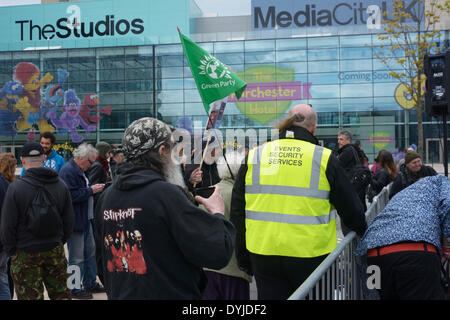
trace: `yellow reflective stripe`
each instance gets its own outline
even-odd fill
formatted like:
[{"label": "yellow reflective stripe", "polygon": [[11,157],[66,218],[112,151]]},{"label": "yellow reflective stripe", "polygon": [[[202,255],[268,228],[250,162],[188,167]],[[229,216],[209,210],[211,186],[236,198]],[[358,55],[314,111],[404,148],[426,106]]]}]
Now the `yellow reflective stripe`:
[{"label": "yellow reflective stripe", "polygon": [[336,210],[332,210],[329,214],[325,215],[317,216],[309,216],[293,215],[277,213],[269,212],[261,212],[246,210],[246,219],[253,220],[271,222],[286,223],[290,224],[311,225],[316,225],[329,224],[332,220],[336,219]]},{"label": "yellow reflective stripe", "polygon": [[245,190],[246,194],[274,194],[290,196],[306,197],[315,198],[323,200],[328,200],[330,191],[314,189],[298,187],[287,186],[271,185],[259,185],[252,184],[254,185],[249,185],[245,186]]}]

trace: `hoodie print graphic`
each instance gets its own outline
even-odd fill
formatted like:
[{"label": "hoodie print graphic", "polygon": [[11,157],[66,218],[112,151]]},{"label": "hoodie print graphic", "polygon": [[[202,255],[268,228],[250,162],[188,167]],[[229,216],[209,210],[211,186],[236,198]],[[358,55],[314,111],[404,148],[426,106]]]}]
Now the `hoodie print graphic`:
[{"label": "hoodie print graphic", "polygon": [[106,256],[108,272],[130,272],[142,275],[146,274],[147,270],[147,266],[143,254],[143,238],[141,232],[137,229],[133,228],[133,221],[136,214],[143,210],[140,208],[130,208],[115,210],[109,209],[104,211],[103,219],[107,225],[107,232],[104,238],[104,244]]}]

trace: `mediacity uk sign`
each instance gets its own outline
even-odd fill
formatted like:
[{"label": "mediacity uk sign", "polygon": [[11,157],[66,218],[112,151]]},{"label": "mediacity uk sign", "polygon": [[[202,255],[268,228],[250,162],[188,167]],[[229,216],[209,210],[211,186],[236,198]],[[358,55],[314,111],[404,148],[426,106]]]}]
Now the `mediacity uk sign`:
[{"label": "mediacity uk sign", "polygon": [[[392,1],[388,0],[362,0],[358,1],[342,0],[311,0],[307,1],[289,0],[252,0],[251,11],[252,9],[252,30],[288,29],[316,27],[338,27],[367,26],[367,29],[381,29],[381,21],[385,19],[389,19],[392,11]],[[412,16],[408,20],[411,22],[417,22],[421,19],[417,15],[417,6],[424,4],[417,0],[405,0],[403,9],[404,13]],[[387,12],[387,17],[382,15]]]}]

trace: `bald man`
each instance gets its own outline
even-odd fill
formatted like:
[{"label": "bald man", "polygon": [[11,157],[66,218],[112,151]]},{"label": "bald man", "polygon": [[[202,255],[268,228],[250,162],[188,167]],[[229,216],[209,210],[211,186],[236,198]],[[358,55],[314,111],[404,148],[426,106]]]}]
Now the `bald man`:
[{"label": "bald man", "polygon": [[336,228],[336,212],[340,216],[346,226],[362,236],[367,227],[362,205],[338,161],[329,149],[320,146],[315,136],[317,125],[317,115],[310,105],[300,104],[293,107],[277,127],[281,138],[252,149],[240,169],[233,189],[231,207],[231,220],[237,229],[236,242],[237,257],[240,268],[255,276],[259,299],[287,299],[306,279],[337,245]]}]

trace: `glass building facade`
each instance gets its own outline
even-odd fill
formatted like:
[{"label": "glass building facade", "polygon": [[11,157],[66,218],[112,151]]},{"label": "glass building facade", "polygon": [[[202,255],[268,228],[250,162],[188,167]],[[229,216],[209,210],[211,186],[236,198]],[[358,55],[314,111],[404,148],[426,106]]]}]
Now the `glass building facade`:
[{"label": "glass building facade", "polygon": [[[374,57],[374,50],[390,50],[389,46],[379,47],[382,43],[376,34],[359,34],[355,35],[343,35],[299,37],[196,42],[204,49],[231,68],[248,83],[253,85],[244,95],[255,97],[256,101],[249,99],[228,102],[220,128],[224,133],[228,129],[270,129],[285,115],[289,108],[299,103],[310,103],[318,114],[318,125],[317,136],[323,145],[331,149],[337,149],[337,131],[345,129],[352,131],[355,140],[360,140],[364,151],[371,162],[381,148],[393,152],[417,143],[417,115],[415,109],[407,109],[408,95],[399,93],[399,82],[390,75],[388,68]],[[174,126],[182,119],[206,126],[207,116],[181,46],[178,42],[163,44],[25,51],[12,51],[0,52],[0,84],[6,83],[14,78],[15,67],[21,62],[30,62],[39,67],[41,79],[46,73],[53,74],[53,83],[58,81],[58,69],[66,70],[69,74],[63,86],[74,90],[81,101],[91,93],[99,97],[98,114],[101,118],[97,129],[87,136],[82,127],[77,128],[87,142],[94,143],[101,140],[119,145],[125,129],[132,121],[145,116],[157,117]],[[436,120],[424,114],[424,136],[425,162],[440,162],[440,141],[442,129]],[[15,137],[0,136],[0,152],[10,151],[17,152],[27,139],[28,131],[18,131]],[[58,143],[72,143],[70,133],[63,130],[56,130]],[[393,60],[391,66],[395,70],[402,70]]]}]

